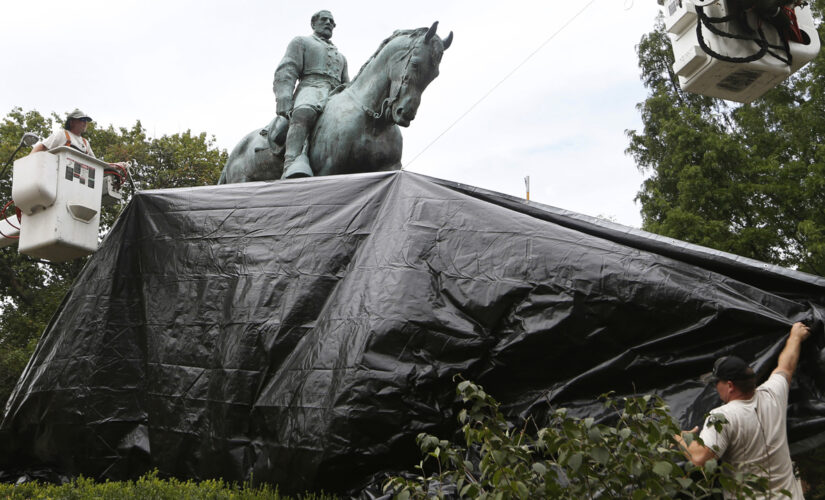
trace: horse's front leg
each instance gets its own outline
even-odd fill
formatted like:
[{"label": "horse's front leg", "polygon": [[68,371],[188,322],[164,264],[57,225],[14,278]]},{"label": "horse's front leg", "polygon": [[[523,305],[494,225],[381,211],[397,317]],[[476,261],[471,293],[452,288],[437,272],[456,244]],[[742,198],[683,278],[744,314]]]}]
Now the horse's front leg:
[{"label": "horse's front leg", "polygon": [[374,160],[373,171],[396,171],[402,168],[401,160],[403,147],[403,141],[399,127],[396,125],[391,125],[379,138],[375,143],[377,147],[373,155]]}]

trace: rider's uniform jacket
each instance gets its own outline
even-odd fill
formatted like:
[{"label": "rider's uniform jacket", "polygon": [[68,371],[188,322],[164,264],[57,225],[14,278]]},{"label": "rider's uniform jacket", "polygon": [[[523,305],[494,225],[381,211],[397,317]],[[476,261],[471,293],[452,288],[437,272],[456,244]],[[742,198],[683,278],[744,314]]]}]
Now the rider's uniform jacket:
[{"label": "rider's uniform jacket", "polygon": [[295,93],[296,103],[303,87],[309,86],[316,87],[326,87],[327,92],[340,84],[349,82],[346,58],[341,54],[332,42],[314,34],[310,36],[300,36],[293,39],[287,47],[286,53],[275,71],[273,89],[277,99],[290,98],[292,96],[296,81],[301,80],[299,87]]}]

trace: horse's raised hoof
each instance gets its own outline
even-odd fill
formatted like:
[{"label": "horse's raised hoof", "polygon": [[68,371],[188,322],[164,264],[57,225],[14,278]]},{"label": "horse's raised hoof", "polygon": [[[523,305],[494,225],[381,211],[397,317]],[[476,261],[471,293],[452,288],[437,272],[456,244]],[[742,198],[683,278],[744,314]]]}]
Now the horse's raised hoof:
[{"label": "horse's raised hoof", "polygon": [[283,174],[281,178],[286,179],[305,177],[310,177],[314,175],[309,163],[308,158],[306,154],[302,154],[287,166],[285,166]]}]

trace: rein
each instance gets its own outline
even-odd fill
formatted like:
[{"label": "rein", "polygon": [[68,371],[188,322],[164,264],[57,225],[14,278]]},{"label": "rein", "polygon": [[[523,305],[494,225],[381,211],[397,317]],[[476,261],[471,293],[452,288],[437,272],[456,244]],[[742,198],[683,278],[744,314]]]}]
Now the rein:
[{"label": "rein", "polygon": [[419,46],[424,45],[416,40],[402,57],[406,58],[404,69],[401,79],[401,83],[397,87],[394,93],[382,101],[381,107],[379,113],[373,110],[357,99],[352,91],[348,95],[353,101],[360,106],[367,116],[377,121],[382,118],[392,104],[398,100],[401,89],[405,83],[409,80],[408,72],[411,59],[414,52]]},{"label": "rein", "polygon": [[381,113],[376,112],[358,100],[354,94],[354,91],[346,94],[357,104],[358,104],[365,113],[368,116],[376,120],[380,119],[384,110],[384,104],[387,100],[386,98],[382,104]]}]

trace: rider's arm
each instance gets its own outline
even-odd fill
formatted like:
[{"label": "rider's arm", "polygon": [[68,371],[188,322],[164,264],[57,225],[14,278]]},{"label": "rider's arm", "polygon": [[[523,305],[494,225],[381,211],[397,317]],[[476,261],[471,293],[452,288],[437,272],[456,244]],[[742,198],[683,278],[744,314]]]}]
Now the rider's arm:
[{"label": "rider's arm", "polygon": [[292,109],[292,101],[295,85],[303,70],[304,64],[304,50],[303,43],[300,37],[296,37],[289,44],[285,54],[274,73],[273,88],[276,98],[277,110],[277,114],[284,115]]}]

